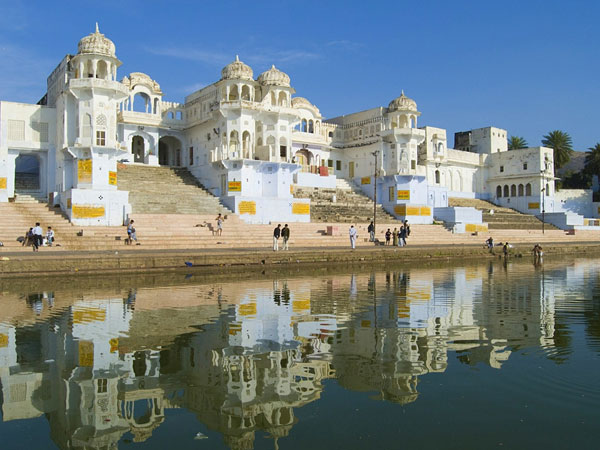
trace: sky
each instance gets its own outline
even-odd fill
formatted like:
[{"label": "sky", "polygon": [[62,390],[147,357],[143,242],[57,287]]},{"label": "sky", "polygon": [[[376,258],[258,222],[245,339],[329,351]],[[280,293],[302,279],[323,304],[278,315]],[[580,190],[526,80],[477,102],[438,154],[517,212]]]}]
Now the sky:
[{"label": "sky", "polygon": [[570,133],[575,150],[585,150],[600,142],[599,114],[596,106],[600,104],[600,61],[600,1],[506,0],[501,2],[448,0],[390,1],[281,1],[130,0],[78,1],[0,0],[0,100],[35,103],[45,94],[46,78],[66,54],[76,54],[78,40],[94,31],[97,21],[102,32],[115,43],[117,56],[123,63],[118,72],[119,79],[132,72],[145,72],[160,84],[166,101],[181,101],[193,91],[220,80],[221,69],[237,56],[253,68],[255,78],[273,64],[289,75],[296,95],[308,98],[327,118],[387,105],[402,92],[416,101],[421,114],[419,124],[447,128],[449,144],[453,145],[453,133],[492,125],[509,130],[507,134],[524,137],[530,146],[539,145],[543,135],[557,129]]}]

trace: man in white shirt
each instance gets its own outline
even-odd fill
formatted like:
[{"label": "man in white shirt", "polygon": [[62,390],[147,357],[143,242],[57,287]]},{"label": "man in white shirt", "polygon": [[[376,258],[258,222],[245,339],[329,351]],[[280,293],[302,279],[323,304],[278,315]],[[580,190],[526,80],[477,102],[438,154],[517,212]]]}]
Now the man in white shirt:
[{"label": "man in white shirt", "polygon": [[33,235],[33,251],[37,252],[38,250],[39,252],[39,246],[41,246],[43,241],[43,231],[41,227],[39,222],[37,222],[35,227],[34,227],[32,231]]},{"label": "man in white shirt", "polygon": [[353,249],[355,249],[356,242],[357,236],[357,231],[355,227],[354,229],[354,225],[352,225],[349,230],[349,234],[351,247]]}]

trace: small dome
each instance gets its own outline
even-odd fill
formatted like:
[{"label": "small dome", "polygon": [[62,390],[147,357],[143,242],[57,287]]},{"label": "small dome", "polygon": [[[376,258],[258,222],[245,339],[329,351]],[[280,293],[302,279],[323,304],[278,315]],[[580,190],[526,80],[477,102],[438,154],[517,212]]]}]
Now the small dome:
[{"label": "small dome", "polygon": [[81,39],[78,45],[78,54],[98,54],[115,58],[115,46],[112,41],[99,32],[98,24],[96,22],[96,28],[95,32]]},{"label": "small dome", "polygon": [[396,111],[412,111],[417,112],[417,105],[415,101],[405,96],[402,90],[401,96],[395,99],[389,104],[388,108],[389,112]]},{"label": "small dome", "polygon": [[294,97],[292,100],[292,105],[293,107],[297,107],[303,105],[313,107],[315,106],[311,104],[310,101],[303,97]]},{"label": "small dome", "polygon": [[222,80],[232,79],[253,80],[253,72],[251,68],[247,65],[240,61],[238,56],[236,54],[236,60],[226,66],[222,70]]},{"label": "small dome", "polygon": [[262,85],[268,86],[272,85],[275,86],[279,86],[290,87],[290,80],[289,76],[285,73],[277,69],[273,64],[270,69],[262,73],[258,78],[258,82]]}]

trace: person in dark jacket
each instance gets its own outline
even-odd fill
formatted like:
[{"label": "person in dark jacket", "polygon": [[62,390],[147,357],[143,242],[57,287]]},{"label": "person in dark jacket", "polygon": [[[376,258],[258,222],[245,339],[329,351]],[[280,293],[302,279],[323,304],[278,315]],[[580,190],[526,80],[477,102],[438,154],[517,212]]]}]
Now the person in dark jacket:
[{"label": "person in dark jacket", "polygon": [[277,251],[278,249],[278,241],[281,235],[281,224],[278,224],[273,233],[273,251]]},{"label": "person in dark jacket", "polygon": [[290,235],[290,229],[286,223],[281,231],[281,236],[283,239],[283,250],[289,250],[288,243]]}]

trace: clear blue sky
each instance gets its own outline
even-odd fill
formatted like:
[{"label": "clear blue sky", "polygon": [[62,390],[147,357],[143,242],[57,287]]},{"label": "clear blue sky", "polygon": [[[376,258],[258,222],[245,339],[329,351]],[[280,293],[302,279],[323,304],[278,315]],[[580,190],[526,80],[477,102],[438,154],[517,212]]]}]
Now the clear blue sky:
[{"label": "clear blue sky", "polygon": [[600,1],[506,0],[501,2],[448,0],[440,1],[266,1],[189,1],[133,0],[77,1],[0,0],[0,100],[35,102],[44,94],[46,77],[66,53],[76,53],[79,39],[93,31],[97,20],[103,33],[116,43],[117,55],[122,62],[118,79],[134,71],[145,72],[161,84],[166,100],[180,101],[193,90],[219,80],[221,68],[237,55],[254,69],[255,78],[272,64],[289,74],[297,95],[308,98],[327,118],[386,105],[402,91],[415,100],[422,114],[419,124],[447,128],[451,145],[454,132],[491,125],[507,129],[510,135],[524,136],[530,146],[538,145],[543,134],[558,128],[572,135],[575,150],[584,150],[600,141],[599,113],[600,95]]}]

